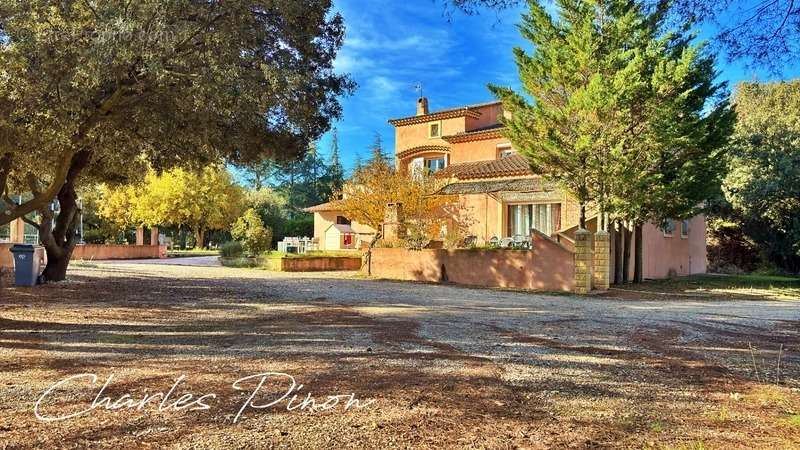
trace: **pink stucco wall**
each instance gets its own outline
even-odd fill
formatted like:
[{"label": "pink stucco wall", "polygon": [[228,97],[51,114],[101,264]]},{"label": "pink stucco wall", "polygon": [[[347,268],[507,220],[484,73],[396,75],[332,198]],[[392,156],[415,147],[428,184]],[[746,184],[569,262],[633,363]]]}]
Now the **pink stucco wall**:
[{"label": "pink stucco wall", "polygon": [[574,287],[574,254],[556,243],[541,235],[535,234],[533,251],[467,249],[459,250],[429,249],[415,251],[398,248],[381,248],[373,249],[371,275],[381,278],[433,282],[443,281],[445,273],[447,281],[460,284],[494,287],[502,287],[554,291],[572,291]]},{"label": "pink stucco wall", "polygon": [[705,273],[707,268],[706,237],[705,215],[699,215],[689,220],[689,232],[687,237],[681,237],[680,221],[676,221],[676,228],[671,237],[667,237],[659,227],[649,223],[643,227],[643,278],[655,279],[666,278],[672,273],[679,275],[685,275]]},{"label": "pink stucco wall", "polygon": [[[145,259],[166,258],[166,246],[145,246],[123,245],[106,245],[86,244],[84,245],[77,245],[72,255],[72,260],[100,260],[123,259]],[[0,244],[0,267],[4,267],[8,268],[13,267],[13,261],[9,248],[15,244]]]},{"label": "pink stucco wall", "polygon": [[13,267],[13,260],[12,255],[9,250],[14,244],[12,243],[2,243],[0,246],[0,267],[10,268]]}]

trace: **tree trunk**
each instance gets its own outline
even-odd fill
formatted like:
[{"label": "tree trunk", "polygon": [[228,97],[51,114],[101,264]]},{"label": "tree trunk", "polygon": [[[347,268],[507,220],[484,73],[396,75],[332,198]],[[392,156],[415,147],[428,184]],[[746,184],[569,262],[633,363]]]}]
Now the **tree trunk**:
[{"label": "tree trunk", "polygon": [[623,260],[623,241],[622,224],[618,221],[616,221],[616,227],[612,227],[614,234],[614,284],[621,284],[623,280],[622,272],[623,268],[622,258]]},{"label": "tree trunk", "polygon": [[642,224],[637,223],[634,227],[635,239],[635,246],[634,251],[635,255],[634,260],[634,283],[641,283],[643,280],[643,257]]},{"label": "tree trunk", "polygon": [[377,243],[382,237],[382,232],[378,231],[373,238],[368,247],[367,251],[364,256],[364,261],[362,266],[366,266],[367,270],[367,275],[371,277],[371,264],[372,250]]},{"label": "tree trunk", "polygon": [[623,266],[622,270],[623,274],[622,279],[623,283],[626,283],[630,281],[630,266],[631,246],[631,242],[632,234],[630,230],[627,226],[622,226],[622,234],[624,235],[624,239]]},{"label": "tree trunk", "polygon": [[41,220],[39,227],[40,238],[46,250],[48,261],[42,276],[46,282],[53,281],[61,281],[65,279],[71,256],[78,239],[77,229],[80,219],[81,210],[78,205],[78,198],[75,190],[76,182],[82,171],[88,164],[92,155],[90,151],[83,150],[76,153],[73,158],[64,184],[59,191],[57,198],[59,202],[60,211],[54,221],[53,213],[48,206],[40,210]]},{"label": "tree trunk", "polygon": [[201,228],[196,229],[195,238],[195,248],[198,249],[203,249],[204,247],[205,232],[206,231]]},{"label": "tree trunk", "polygon": [[584,202],[580,202],[580,211],[579,228],[582,229],[586,229],[586,206]]}]

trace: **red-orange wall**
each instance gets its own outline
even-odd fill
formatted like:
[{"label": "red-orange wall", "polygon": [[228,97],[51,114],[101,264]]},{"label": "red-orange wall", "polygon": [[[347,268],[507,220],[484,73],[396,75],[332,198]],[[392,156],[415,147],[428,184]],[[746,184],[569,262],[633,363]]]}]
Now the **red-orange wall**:
[{"label": "red-orange wall", "polygon": [[509,139],[501,138],[488,139],[451,144],[450,162],[455,163],[484,160],[497,160],[497,145],[500,144],[510,143]]},{"label": "red-orange wall", "polygon": [[[425,123],[395,127],[395,154],[414,147],[426,145],[437,145],[448,146],[449,144],[441,138],[429,138],[429,125],[435,121]],[[465,117],[454,118],[441,120],[442,126],[441,135],[445,136],[457,134],[465,131]]]},{"label": "red-orange wall", "polygon": [[672,271],[678,275],[705,273],[707,268],[706,235],[705,215],[699,215],[689,220],[689,234],[687,238],[681,237],[680,221],[676,221],[676,228],[671,237],[665,237],[663,231],[658,227],[649,223],[643,226],[643,258],[644,262],[643,273],[644,278],[660,279],[668,277]]},{"label": "red-orange wall", "polygon": [[535,233],[533,250],[458,250],[430,249],[415,251],[399,248],[381,248],[373,249],[371,267],[372,275],[381,278],[434,282],[438,282],[442,280],[443,267],[449,282],[468,285],[515,288],[554,291],[572,291],[574,287],[574,253]]},{"label": "red-orange wall", "polygon": [[[106,245],[86,244],[76,246],[72,255],[72,260],[96,260],[119,259],[149,259],[162,258],[166,257],[166,246],[145,246],[123,245]],[[0,267],[5,267],[9,268],[13,267],[13,261],[9,248],[15,244],[0,244]]]},{"label": "red-orange wall", "polygon": [[502,114],[502,104],[498,104],[486,105],[478,110],[482,113],[477,119],[469,117],[466,118],[466,129],[467,131],[485,127],[498,123],[498,116]]}]

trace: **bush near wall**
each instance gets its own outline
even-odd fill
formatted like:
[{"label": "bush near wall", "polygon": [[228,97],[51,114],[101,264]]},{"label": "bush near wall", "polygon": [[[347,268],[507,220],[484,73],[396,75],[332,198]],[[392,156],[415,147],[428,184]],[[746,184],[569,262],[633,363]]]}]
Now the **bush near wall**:
[{"label": "bush near wall", "polygon": [[360,254],[353,252],[319,252],[300,255],[271,252],[258,257],[226,257],[220,258],[221,264],[227,267],[248,268],[258,268],[273,271],[300,272],[327,271],[355,271],[360,269],[362,260]]}]

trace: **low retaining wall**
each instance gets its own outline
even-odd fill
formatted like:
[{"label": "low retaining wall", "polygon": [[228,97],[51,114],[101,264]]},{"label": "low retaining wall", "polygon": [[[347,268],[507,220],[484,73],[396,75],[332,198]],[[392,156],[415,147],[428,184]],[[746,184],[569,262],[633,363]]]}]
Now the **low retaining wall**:
[{"label": "low retaining wall", "polygon": [[86,244],[82,245],[77,245],[74,250],[71,259],[76,260],[103,260],[126,259],[149,259],[166,258],[166,246],[150,245],[141,246],[129,245],[109,245]]},{"label": "low retaining wall", "polygon": [[362,259],[359,257],[308,257],[304,258],[281,258],[281,271],[294,272],[325,271],[353,271],[360,270],[362,265]]},{"label": "low retaining wall", "polygon": [[529,289],[551,291],[573,291],[575,287],[574,272],[574,254],[564,247],[543,235],[533,234],[533,250],[469,249],[448,250],[440,249],[428,249],[416,251],[399,248],[375,248],[372,252],[371,271],[373,276],[381,278],[433,282],[450,282],[467,285]]},{"label": "low retaining wall", "polygon": [[360,257],[310,257],[262,258],[221,258],[222,265],[230,267],[260,267],[265,269],[274,271],[297,272],[332,271],[356,271],[361,269],[362,261]]},{"label": "low retaining wall", "polygon": [[[101,260],[124,259],[145,259],[166,258],[166,246],[145,246],[123,245],[112,245],[84,244],[75,246],[71,260]],[[0,267],[13,268],[13,259],[9,249],[16,244],[10,243],[0,244]]]}]

